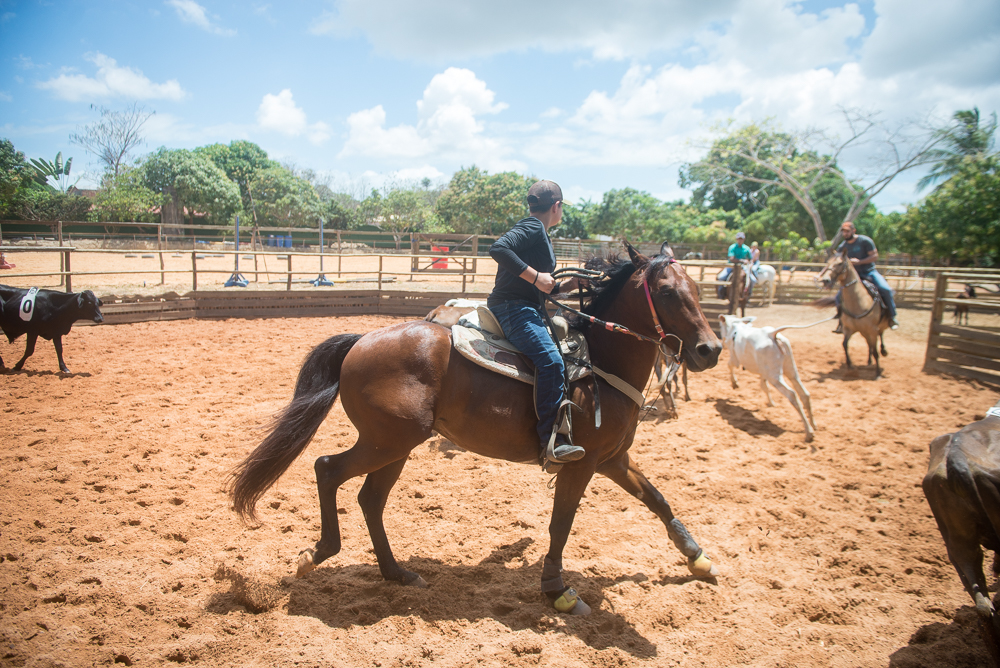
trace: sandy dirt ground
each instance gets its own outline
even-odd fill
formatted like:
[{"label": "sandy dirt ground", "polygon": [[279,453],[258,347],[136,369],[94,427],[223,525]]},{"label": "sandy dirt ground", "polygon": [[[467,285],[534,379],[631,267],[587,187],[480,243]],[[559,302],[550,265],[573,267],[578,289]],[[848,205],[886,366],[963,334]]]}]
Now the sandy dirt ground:
[{"label": "sandy dirt ground", "polygon": [[[262,438],[267,420],[289,400],[300,363],[311,348],[335,333],[370,331],[400,319],[376,317],[276,320],[183,321],[75,328],[64,341],[70,375],[59,374],[52,345],[43,341],[22,372],[0,375],[0,664],[15,666],[127,665],[424,667],[439,666],[872,666],[961,668],[986,664],[972,608],[951,565],[920,488],[931,439],[980,418],[996,400],[996,391],[974,383],[921,373],[928,312],[903,311],[904,328],[886,335],[885,379],[872,381],[873,368],[846,369],[830,323],[788,333],[819,424],[814,454],[804,442],[802,422],[784,400],[769,408],[746,373],[740,390],[731,389],[724,357],[715,369],[690,376],[691,403],[680,402],[679,420],[653,413],[639,425],[633,455],[721,570],[716,582],[693,579],[656,516],[605,478],[595,477],[584,498],[565,552],[566,579],[595,610],[587,618],[556,614],[538,589],[553,493],[539,468],[483,459],[436,437],[416,448],[388,502],[385,521],[397,558],[428,581],[427,590],[382,582],[355,497],[363,480],[349,480],[340,496],[344,551],[301,580],[292,579],[297,553],[317,541],[320,522],[312,462],[353,444],[355,431],[337,403],[309,449],[260,503],[262,525],[248,529],[237,522],[224,493],[225,476]],[[806,307],[752,309],[761,324],[808,323],[826,314]],[[24,344],[1,342],[0,353],[9,364],[18,358]],[[851,349],[863,361],[861,342]]]}]

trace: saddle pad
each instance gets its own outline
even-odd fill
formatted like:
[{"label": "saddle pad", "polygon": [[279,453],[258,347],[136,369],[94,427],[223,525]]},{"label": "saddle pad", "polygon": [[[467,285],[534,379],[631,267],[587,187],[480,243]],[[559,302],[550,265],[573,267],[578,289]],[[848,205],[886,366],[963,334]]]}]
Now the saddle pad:
[{"label": "saddle pad", "polygon": [[859,276],[862,284],[874,301],[878,305],[881,310],[881,320],[888,320],[888,311],[876,284],[871,280]]},{"label": "saddle pad", "polygon": [[[530,384],[534,384],[535,369],[533,363],[509,341],[497,335],[483,332],[478,326],[464,318],[461,322],[473,324],[476,328],[456,324],[452,329],[453,345],[460,354],[478,365],[514,379]],[[564,356],[573,358],[589,363],[589,352],[586,340],[580,332],[572,331],[569,337],[561,342],[560,346]],[[590,374],[590,367],[568,362],[567,367],[570,382],[574,382]]]}]

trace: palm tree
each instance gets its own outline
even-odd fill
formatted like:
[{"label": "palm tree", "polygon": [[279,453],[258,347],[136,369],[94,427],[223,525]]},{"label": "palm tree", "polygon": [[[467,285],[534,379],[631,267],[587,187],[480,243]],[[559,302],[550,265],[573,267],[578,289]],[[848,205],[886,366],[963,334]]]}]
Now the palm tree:
[{"label": "palm tree", "polygon": [[940,180],[947,180],[956,173],[965,158],[987,155],[992,151],[994,143],[994,133],[997,127],[997,113],[993,112],[990,123],[984,126],[980,126],[980,113],[978,108],[954,112],[953,122],[950,126],[936,130],[934,134],[942,147],[933,149],[928,153],[927,159],[934,165],[929,173],[919,180],[917,186],[918,191]]}]

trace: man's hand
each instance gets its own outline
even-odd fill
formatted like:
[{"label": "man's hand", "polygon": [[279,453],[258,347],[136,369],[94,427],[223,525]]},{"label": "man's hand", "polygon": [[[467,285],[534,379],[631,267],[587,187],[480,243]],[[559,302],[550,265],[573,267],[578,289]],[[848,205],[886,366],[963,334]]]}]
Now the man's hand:
[{"label": "man's hand", "polygon": [[849,259],[852,264],[855,265],[859,265],[861,262],[860,258],[850,257]]},{"label": "man's hand", "polygon": [[550,273],[539,272],[534,283],[535,287],[545,294],[550,294],[557,283]]}]

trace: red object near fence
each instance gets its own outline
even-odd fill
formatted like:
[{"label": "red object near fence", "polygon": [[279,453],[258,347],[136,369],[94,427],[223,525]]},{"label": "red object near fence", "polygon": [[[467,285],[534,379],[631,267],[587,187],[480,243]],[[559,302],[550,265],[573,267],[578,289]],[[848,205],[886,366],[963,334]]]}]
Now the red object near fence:
[{"label": "red object near fence", "polygon": [[[447,269],[448,265],[448,261],[447,258],[435,258],[431,266],[432,268],[439,269]],[[445,253],[449,252],[449,247],[445,246],[435,246],[431,246],[432,251]]]}]

